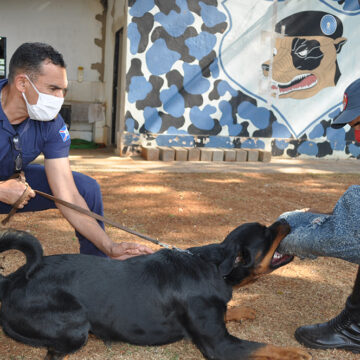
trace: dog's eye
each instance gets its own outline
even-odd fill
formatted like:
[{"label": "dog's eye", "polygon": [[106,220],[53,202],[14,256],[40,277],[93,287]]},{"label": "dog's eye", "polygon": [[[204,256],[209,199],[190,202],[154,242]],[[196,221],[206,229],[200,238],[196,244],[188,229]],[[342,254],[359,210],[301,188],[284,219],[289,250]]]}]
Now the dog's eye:
[{"label": "dog's eye", "polygon": [[251,263],[252,259],[250,252],[246,249],[245,248],[242,252],[242,254],[239,254],[237,258],[239,258],[238,264],[245,266]]},{"label": "dog's eye", "polygon": [[235,267],[237,265],[246,265],[247,263],[246,258],[245,260],[242,254],[238,254],[238,255],[235,259],[234,263]]},{"label": "dog's eye", "polygon": [[300,51],[298,54],[302,57],[306,57],[307,56],[309,52],[308,49],[307,49]]}]

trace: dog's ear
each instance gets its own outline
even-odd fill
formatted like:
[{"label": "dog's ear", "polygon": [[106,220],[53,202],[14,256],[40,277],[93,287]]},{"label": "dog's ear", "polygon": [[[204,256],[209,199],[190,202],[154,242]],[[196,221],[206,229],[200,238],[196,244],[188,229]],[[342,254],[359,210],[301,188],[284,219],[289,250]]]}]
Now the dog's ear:
[{"label": "dog's ear", "polygon": [[222,276],[225,276],[231,273],[234,268],[239,267],[246,269],[246,268],[250,268],[254,265],[255,259],[255,254],[252,253],[250,249],[245,247],[236,253],[230,253],[230,250],[226,251],[226,256],[225,254],[224,259],[219,266],[219,270]]},{"label": "dog's ear", "polygon": [[236,254],[231,254],[227,253],[222,262],[218,266],[221,276],[225,276],[229,274],[233,269],[235,264],[236,258]]}]

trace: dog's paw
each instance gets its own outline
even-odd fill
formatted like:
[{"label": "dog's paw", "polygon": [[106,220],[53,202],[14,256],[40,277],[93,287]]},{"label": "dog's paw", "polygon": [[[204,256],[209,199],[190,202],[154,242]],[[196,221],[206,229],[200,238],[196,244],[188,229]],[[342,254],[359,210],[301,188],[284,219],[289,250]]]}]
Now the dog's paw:
[{"label": "dog's paw", "polygon": [[249,360],[311,360],[312,356],[307,352],[299,348],[291,347],[279,347],[271,345],[267,345],[262,347],[250,355]]},{"label": "dog's paw", "polygon": [[249,307],[240,306],[238,307],[228,308],[226,313],[225,316],[225,320],[226,322],[231,321],[239,321],[248,319],[252,320],[256,318],[256,314],[255,310]]}]

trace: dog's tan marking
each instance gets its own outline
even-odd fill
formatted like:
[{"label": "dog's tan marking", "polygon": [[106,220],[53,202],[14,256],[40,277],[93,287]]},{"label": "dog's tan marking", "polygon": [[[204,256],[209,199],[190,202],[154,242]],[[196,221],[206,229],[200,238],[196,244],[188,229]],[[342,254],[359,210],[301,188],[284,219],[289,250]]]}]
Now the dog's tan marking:
[{"label": "dog's tan marking", "polygon": [[249,356],[249,360],[311,360],[312,356],[307,352],[301,349],[293,347],[279,347],[271,345],[266,345],[253,353]]},{"label": "dog's tan marking", "polygon": [[254,270],[254,275],[257,277],[264,274],[271,272],[270,266],[272,258],[274,254],[280,243],[289,232],[289,227],[280,225],[278,233],[269,250],[260,263],[261,264],[258,264]]},{"label": "dog's tan marking", "polygon": [[260,263],[258,264],[254,270],[254,275],[260,275],[268,273],[270,270],[269,266],[271,263],[271,261],[275,252],[279,245],[282,240],[287,234],[280,232],[275,239],[271,247]]},{"label": "dog's tan marking", "polygon": [[228,308],[226,313],[225,316],[225,320],[226,322],[231,321],[239,321],[248,319],[252,320],[256,318],[256,314],[255,310],[249,307],[240,306],[238,307]]}]

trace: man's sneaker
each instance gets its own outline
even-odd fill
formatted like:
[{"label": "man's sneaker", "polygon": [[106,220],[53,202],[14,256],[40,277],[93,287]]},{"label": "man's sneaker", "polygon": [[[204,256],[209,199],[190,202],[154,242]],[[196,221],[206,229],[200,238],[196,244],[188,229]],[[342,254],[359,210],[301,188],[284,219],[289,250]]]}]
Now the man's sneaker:
[{"label": "man's sneaker", "polygon": [[310,348],[319,349],[334,349],[332,348],[347,350],[356,353],[360,353],[360,322],[352,319],[350,313],[345,309],[336,317],[325,323],[299,327],[295,332],[295,337],[298,342]]}]

